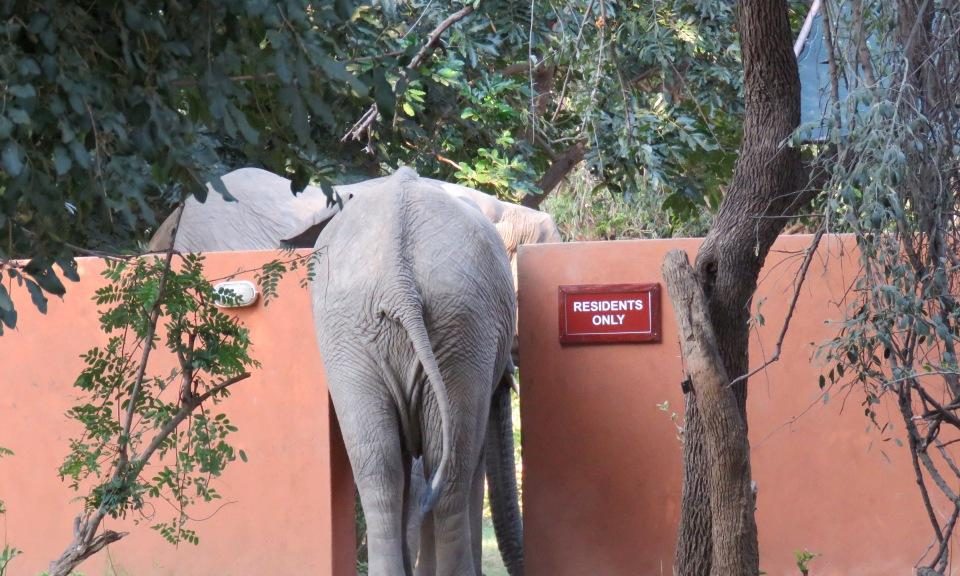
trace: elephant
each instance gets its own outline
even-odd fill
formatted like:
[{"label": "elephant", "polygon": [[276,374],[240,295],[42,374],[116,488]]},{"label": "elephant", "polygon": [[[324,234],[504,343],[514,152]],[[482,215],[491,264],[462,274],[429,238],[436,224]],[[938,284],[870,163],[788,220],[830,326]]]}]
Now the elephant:
[{"label": "elephant", "polygon": [[[241,168],[221,176],[222,185],[237,201],[227,201],[209,185],[206,201],[202,203],[192,197],[187,200],[183,209],[172,214],[160,225],[148,244],[148,251],[157,252],[169,249],[173,230],[180,223],[176,237],[176,249],[182,252],[277,249],[281,247],[310,248],[323,228],[339,210],[339,205],[329,206],[327,197],[319,187],[307,186],[300,194],[292,195],[289,180],[267,171],[255,168]],[[460,185],[426,178],[421,179],[480,211],[496,228],[509,255],[515,286],[517,281],[517,249],[524,244],[561,242],[561,235],[550,214],[499,200],[488,194]],[[386,178],[377,178],[347,185],[333,186],[342,202],[349,202],[352,196],[360,191],[381,186]],[[513,346],[513,362],[519,366],[518,349],[516,339]]]},{"label": "elephant", "polygon": [[319,235],[316,245],[320,260],[312,290],[317,339],[326,369],[329,387],[366,516],[370,574],[374,576],[411,576],[414,565],[406,542],[410,505],[410,474],[414,458],[421,456],[426,483],[420,500],[422,512],[429,514],[421,539],[430,542],[429,559],[421,548],[419,572],[448,576],[481,576],[479,552],[488,418],[511,362],[516,306],[509,260],[496,229],[486,218],[406,167],[393,175],[359,191]]},{"label": "elephant", "polygon": [[[341,211],[338,205],[329,206],[327,197],[320,188],[308,186],[297,195],[292,194],[289,180],[267,171],[254,168],[242,168],[223,175],[220,182],[236,201],[227,201],[209,185],[206,201],[202,203],[193,198],[188,199],[182,209],[170,215],[157,229],[148,245],[150,252],[170,249],[173,230],[177,230],[174,249],[183,252],[277,249],[286,246],[305,248],[313,247],[322,230]],[[508,368],[503,374],[493,401],[487,451],[487,478],[494,526],[501,554],[510,576],[523,575],[522,523],[517,495],[509,389],[513,387],[512,370]],[[462,186],[420,177],[422,182],[444,192],[465,206],[476,209],[494,225],[509,256],[515,287],[516,277],[516,254],[519,244],[560,241],[558,230],[550,216],[538,211],[500,201],[484,193]],[[346,208],[359,193],[371,190],[380,190],[389,177],[334,187]],[[423,517],[415,507],[411,507],[410,516],[412,555],[420,549],[417,529]],[[423,491],[422,462],[416,461],[412,478],[412,491]],[[512,348],[515,365],[517,348],[515,337]],[[362,220],[358,225],[364,227],[370,225]],[[430,540],[424,540],[424,546],[430,546]]]}]

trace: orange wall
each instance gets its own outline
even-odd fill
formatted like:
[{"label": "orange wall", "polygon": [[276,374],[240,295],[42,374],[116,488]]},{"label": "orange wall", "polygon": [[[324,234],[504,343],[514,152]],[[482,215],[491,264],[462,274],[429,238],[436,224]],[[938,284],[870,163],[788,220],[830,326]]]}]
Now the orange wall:
[{"label": "orange wall", "polygon": [[[519,295],[524,473],[524,511],[528,576],[639,575],[671,574],[681,487],[681,447],[669,415],[656,407],[665,400],[682,417],[682,371],[673,310],[664,290],[662,343],[576,346],[561,347],[558,340],[557,285],[566,284],[661,282],[662,257],[671,248],[684,248],[693,259],[699,240],[523,245],[519,255]],[[783,359],[750,381],[749,416],[754,478],[759,486],[757,518],[760,532],[761,569],[772,576],[798,575],[793,552],[804,549],[823,554],[810,564],[815,576],[908,574],[933,538],[912,475],[907,451],[869,429],[855,389],[841,414],[844,393],[824,401],[817,384],[821,365],[812,358],[815,346],[834,336],[833,328],[823,321],[842,317],[837,306],[858,267],[848,248],[845,256],[839,239],[825,240],[819,257],[813,264],[784,345]],[[760,301],[767,324],[752,336],[751,366],[759,365],[772,350],[793,290],[792,281],[810,237],[782,237],[767,260],[754,309]]]},{"label": "orange wall", "polygon": [[[528,576],[670,574],[680,492],[680,448],[673,422],[656,405],[668,399],[672,411],[683,413],[679,384],[683,377],[672,310],[664,292],[662,343],[560,347],[558,340],[556,287],[560,284],[660,282],[660,264],[667,249],[683,247],[693,255],[699,241],[684,240],[524,246],[519,263],[525,518]],[[264,365],[223,404],[239,428],[235,444],[249,454],[249,464],[235,463],[217,487],[229,504],[196,525],[201,545],[172,548],[146,526],[133,527],[131,535],[81,566],[87,576],[107,574],[110,564],[130,576],[306,574],[341,576],[353,573],[353,492],[349,468],[336,432],[313,337],[308,295],[294,274],[283,283],[279,300],[236,312],[251,329],[255,355]],[[797,575],[793,552],[805,548],[823,554],[811,563],[816,576],[909,573],[930,539],[905,452],[868,429],[855,390],[841,415],[842,395],[824,404],[816,384],[820,366],[810,363],[813,346],[833,335],[823,320],[840,317],[836,306],[857,267],[834,239],[813,266],[788,336],[783,360],[751,381],[750,418],[754,473],[759,486],[758,514],[763,569],[772,576]],[[31,308],[24,290],[13,294],[20,304],[20,329],[0,338],[0,444],[16,451],[15,457],[0,459],[0,496],[9,512],[0,522],[0,539],[26,551],[11,564],[11,576],[36,575],[70,540],[72,518],[81,507],[55,474],[75,430],[63,416],[75,394],[70,384],[83,366],[78,356],[100,338],[91,294],[101,284],[99,260],[81,260],[82,283],[70,285],[66,301],[52,300],[46,318]],[[792,291],[791,284],[809,237],[782,238],[768,260],[759,294],[766,323],[754,337],[753,366],[770,352]],[[206,268],[213,278],[254,267],[276,256],[270,253],[209,254]],[[204,518],[217,509],[213,506],[194,508],[193,516]]]},{"label": "orange wall", "polygon": [[[224,501],[195,507],[190,513],[194,518],[210,518],[193,524],[201,539],[198,548],[186,543],[175,549],[149,528],[149,519],[139,526],[107,520],[110,529],[130,528],[130,535],[80,566],[86,576],[108,575],[111,564],[119,573],[134,576],[171,575],[183,576],[297,574],[345,576],[354,573],[353,494],[350,470],[335,427],[313,331],[308,291],[299,288],[295,273],[281,283],[280,297],[265,308],[262,303],[235,313],[252,330],[253,354],[263,365],[251,378],[236,385],[233,395],[220,406],[239,428],[234,445],[246,451],[249,463],[235,462],[216,486]],[[61,553],[71,538],[72,519],[81,508],[75,493],[57,478],[57,470],[77,429],[63,416],[76,395],[71,383],[83,368],[79,355],[102,340],[91,295],[104,282],[99,274],[103,263],[94,259],[80,260],[80,284],[69,284],[65,302],[52,298],[45,318],[31,306],[25,289],[14,289],[20,313],[19,329],[0,338],[0,445],[12,449],[16,456],[0,459],[0,496],[9,510],[0,520],[0,540],[25,551],[10,564],[10,576],[36,575]],[[207,277],[214,278],[261,265],[277,256],[273,253],[211,253],[206,260]],[[170,370],[173,364],[158,354],[152,368],[160,374]],[[172,510],[159,502],[157,515],[169,519]],[[253,279],[249,272],[238,278]]]}]

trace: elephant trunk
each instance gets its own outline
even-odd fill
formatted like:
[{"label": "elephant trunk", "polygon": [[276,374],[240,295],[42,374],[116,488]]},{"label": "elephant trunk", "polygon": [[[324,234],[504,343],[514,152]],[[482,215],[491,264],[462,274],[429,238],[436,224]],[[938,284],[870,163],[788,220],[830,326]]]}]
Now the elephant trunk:
[{"label": "elephant trunk", "polygon": [[524,572],[523,529],[519,501],[514,452],[512,414],[511,405],[512,371],[509,367],[505,372],[493,396],[485,447],[486,455],[486,471],[492,517],[496,536],[502,559],[510,576],[522,576]]}]

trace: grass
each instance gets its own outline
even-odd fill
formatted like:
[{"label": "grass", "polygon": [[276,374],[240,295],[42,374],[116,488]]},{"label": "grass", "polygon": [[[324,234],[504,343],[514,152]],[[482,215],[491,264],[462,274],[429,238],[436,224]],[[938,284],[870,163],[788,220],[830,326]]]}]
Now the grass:
[{"label": "grass", "polygon": [[483,522],[482,561],[482,568],[484,576],[507,576],[507,572],[502,562],[498,548],[491,519],[485,515]]}]

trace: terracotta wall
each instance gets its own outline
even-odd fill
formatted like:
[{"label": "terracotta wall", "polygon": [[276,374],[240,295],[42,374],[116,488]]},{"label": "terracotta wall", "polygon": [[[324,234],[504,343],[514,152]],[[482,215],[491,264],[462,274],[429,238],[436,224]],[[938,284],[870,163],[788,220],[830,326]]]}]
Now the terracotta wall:
[{"label": "terracotta wall", "polygon": [[[670,248],[684,248],[693,257],[700,241],[677,240],[523,246],[519,256],[520,335],[524,471],[524,509],[528,576],[641,575],[671,574],[681,483],[681,447],[669,412],[683,413],[680,383],[683,376],[672,307],[664,291],[662,343],[561,347],[558,338],[557,285],[565,284],[661,282],[661,259]],[[834,328],[824,321],[841,317],[837,306],[857,269],[854,258],[833,238],[823,249],[812,267],[788,335],[782,360],[750,381],[749,420],[754,476],[759,486],[757,517],[760,531],[761,569],[772,576],[799,575],[793,553],[805,549],[822,554],[811,563],[811,574],[818,576],[910,574],[932,537],[911,472],[907,451],[868,428],[858,392],[823,397],[817,385],[821,365],[812,358],[815,346],[832,337]],[[769,256],[754,307],[760,304],[765,323],[752,338],[751,365],[757,366],[772,350],[793,290],[792,281],[810,237],[784,237]],[[941,507],[938,512],[947,516],[951,508]],[[668,413],[657,407],[667,400]]]},{"label": "terracotta wall", "polygon": [[[557,285],[567,284],[660,282],[660,264],[667,249],[682,247],[694,254],[698,240],[531,245],[521,248],[519,266],[525,521],[529,576],[670,575],[680,491],[680,446],[669,411],[683,412],[679,383],[683,376],[672,309],[664,293],[662,343],[561,347],[558,340]],[[240,429],[235,443],[249,455],[249,464],[237,462],[218,485],[226,504],[195,508],[201,544],[174,549],[146,526],[133,527],[132,534],[83,566],[83,574],[175,575],[353,574],[353,493],[349,469],[336,432],[312,333],[308,296],[293,275],[283,283],[278,301],[236,312],[252,330],[255,355],[264,366],[224,404]],[[904,450],[869,430],[855,391],[843,407],[842,394],[825,402],[817,386],[819,364],[810,362],[814,345],[832,336],[825,319],[840,317],[836,306],[857,267],[834,239],[814,265],[786,342],[784,359],[750,382],[750,421],[755,478],[758,482],[762,567],[770,576],[797,575],[793,552],[806,548],[822,555],[811,563],[815,576],[907,574],[929,542],[929,532]],[[90,296],[101,283],[98,260],[82,260],[80,285],[70,285],[66,301],[51,300],[46,318],[31,308],[20,289],[20,329],[0,337],[0,443],[17,454],[0,460],[0,495],[9,511],[0,522],[0,539],[26,551],[11,564],[11,576],[36,575],[67,544],[79,502],[55,474],[75,429],[62,417],[75,395],[70,383],[83,366],[78,357],[100,336]],[[753,339],[753,365],[772,351],[807,237],[781,239],[768,259],[757,301],[767,321]],[[213,277],[255,267],[275,256],[267,253],[209,254],[207,268]],[[668,413],[656,406],[668,400]]]},{"label": "terracotta wall", "polygon": [[[190,515],[203,520],[193,524],[201,540],[199,548],[186,543],[175,549],[147,526],[158,520],[140,518],[140,523],[108,521],[110,529],[130,528],[130,535],[80,567],[87,576],[107,574],[200,576],[223,575],[311,574],[338,576],[354,575],[353,494],[350,472],[333,419],[312,328],[308,291],[299,288],[297,275],[291,275],[280,286],[280,299],[235,312],[252,331],[253,353],[264,367],[239,385],[222,406],[239,428],[234,445],[245,450],[250,462],[233,464],[216,486],[224,501],[195,507]],[[14,450],[16,456],[0,459],[0,496],[9,510],[0,520],[0,546],[7,542],[25,552],[10,564],[10,576],[36,575],[70,543],[72,519],[81,508],[75,493],[57,478],[57,468],[68,450],[68,439],[78,431],[63,416],[76,395],[71,383],[83,367],[79,355],[101,339],[91,295],[102,284],[100,260],[84,259],[80,263],[81,283],[69,285],[65,301],[52,299],[45,318],[31,307],[26,290],[14,289],[20,312],[19,329],[0,338],[0,445]],[[206,269],[211,279],[255,267],[277,256],[272,253],[221,253],[208,255]],[[154,369],[165,374],[173,365],[158,355]],[[172,510],[160,502],[155,508],[156,518],[169,518]]]}]

